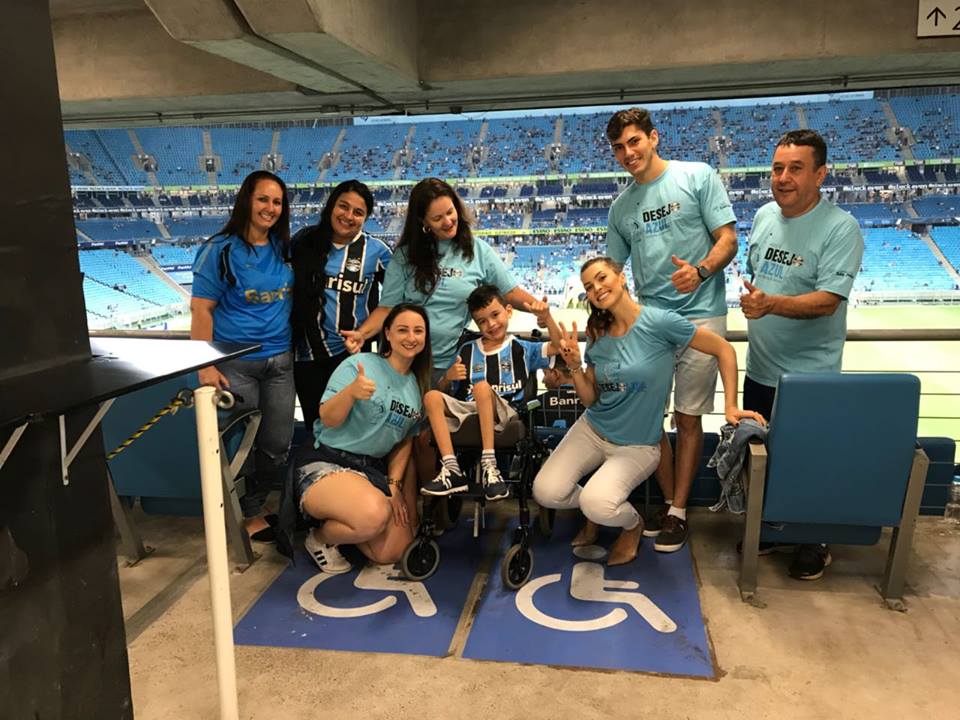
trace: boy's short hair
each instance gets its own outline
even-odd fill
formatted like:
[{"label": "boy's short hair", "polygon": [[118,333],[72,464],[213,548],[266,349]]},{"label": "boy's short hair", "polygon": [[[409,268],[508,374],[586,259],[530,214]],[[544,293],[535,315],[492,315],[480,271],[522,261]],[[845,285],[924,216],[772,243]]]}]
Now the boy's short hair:
[{"label": "boy's short hair", "polygon": [[555,370],[565,376],[570,376],[571,372],[570,368],[561,354],[557,353],[551,357],[550,369]]},{"label": "boy's short hair", "polygon": [[500,290],[496,286],[489,284],[482,284],[475,289],[469,296],[467,300],[467,307],[472,316],[472,314],[488,306],[494,300],[498,300],[504,307],[508,304]]}]

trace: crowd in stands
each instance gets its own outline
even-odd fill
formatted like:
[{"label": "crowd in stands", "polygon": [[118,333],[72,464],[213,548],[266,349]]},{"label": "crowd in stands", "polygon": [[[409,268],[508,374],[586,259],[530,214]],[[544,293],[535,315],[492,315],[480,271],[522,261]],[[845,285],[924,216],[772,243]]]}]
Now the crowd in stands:
[{"label": "crowd in stands", "polygon": [[[355,176],[372,181],[377,208],[366,220],[366,230],[392,243],[401,228],[410,183],[426,175],[463,178],[457,189],[474,215],[474,226],[539,293],[563,294],[571,268],[602,245],[610,202],[629,184],[610,152],[603,130],[607,112],[445,121],[322,125],[314,127],[170,127],[65,131],[79,240],[83,246],[116,243],[151,249],[155,260],[185,285],[194,244],[221,230],[233,201],[233,185],[254,169],[269,166],[290,181],[291,229],[315,223],[331,183]],[[833,168],[823,184],[825,196],[855,216],[865,231],[867,251],[855,291],[952,290],[956,284],[929,243],[955,268],[960,270],[960,179],[952,159],[960,155],[960,95],[946,94],[809,102],[677,108],[656,112],[661,153],[673,157],[702,159],[720,168],[745,168],[723,174],[736,213],[738,234],[748,234],[756,210],[769,199],[768,167],[770,148],[783,130],[804,125],[818,129],[828,141],[831,162],[906,161],[898,166]],[[84,284],[96,300],[89,305],[93,316],[121,314],[136,308],[134,283],[111,280],[97,268]],[[162,282],[160,290],[144,289],[147,304],[173,301]],[[729,295],[736,296],[741,257],[729,266]],[[497,182],[472,182],[473,177],[503,177]],[[82,253],[88,266],[96,256],[97,250]],[[134,261],[136,275],[152,275]],[[610,173],[599,177],[576,176],[585,173]],[[402,181],[395,185],[375,185],[387,180]],[[913,160],[944,159],[921,165]]]},{"label": "crowd in stands", "polygon": [[[292,185],[335,181],[358,176],[374,181],[428,177],[516,176],[611,172],[619,171],[602,132],[608,113],[558,114],[418,123],[411,122],[284,127],[228,128],[172,127],[65,131],[71,182],[77,186],[150,186],[154,176],[161,186],[206,186],[214,176],[219,184],[236,184],[247,171],[265,166],[284,175]],[[946,93],[937,95],[908,95],[793,103],[688,107],[660,110],[657,115],[662,151],[675,157],[696,157],[720,167],[742,168],[768,165],[771,143],[786,129],[805,126],[818,130],[828,141],[833,162],[866,162],[957,157],[960,151],[960,95]]]}]

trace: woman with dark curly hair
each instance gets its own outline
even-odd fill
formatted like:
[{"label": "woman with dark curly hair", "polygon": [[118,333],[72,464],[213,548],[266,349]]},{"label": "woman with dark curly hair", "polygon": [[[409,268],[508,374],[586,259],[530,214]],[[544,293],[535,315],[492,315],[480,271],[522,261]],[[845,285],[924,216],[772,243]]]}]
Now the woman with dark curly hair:
[{"label": "woman with dark curly hair", "polygon": [[392,253],[384,242],[365,233],[362,226],[374,209],[374,199],[369,187],[356,180],[347,180],[336,186],[326,201],[317,224],[303,228],[292,239],[292,261],[294,273],[293,307],[291,316],[295,353],[294,378],[306,428],[311,432],[319,411],[319,403],[331,374],[349,354],[342,332],[354,330],[362,324],[377,305],[378,291]]}]

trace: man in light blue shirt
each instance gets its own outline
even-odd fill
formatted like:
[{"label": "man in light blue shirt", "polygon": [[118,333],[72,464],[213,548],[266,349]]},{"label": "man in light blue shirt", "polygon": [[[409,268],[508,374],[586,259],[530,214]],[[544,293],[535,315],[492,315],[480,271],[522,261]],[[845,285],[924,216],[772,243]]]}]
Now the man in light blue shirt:
[{"label": "man in light blue shirt", "polygon": [[[739,300],[748,324],[748,347],[743,406],[770,418],[778,380],[784,372],[840,372],[846,331],[847,301],[862,260],[864,242],[857,221],[849,214],[820,197],[820,187],[826,175],[826,143],[812,130],[789,131],[779,139],[773,158],[771,184],[774,200],[757,210],[749,242],[747,272],[751,279],[743,281],[746,292]],[[832,558],[824,545],[800,545],[789,570],[792,577],[804,580],[819,579]]]},{"label": "man in light blue shirt", "polygon": [[[636,107],[614,113],[605,130],[616,159],[635,181],[616,198],[610,209],[607,236],[608,254],[620,264],[630,259],[636,290],[642,304],[673,312],[722,336],[726,330],[726,308],[723,269],[737,253],[735,216],[719,175],[706,163],[665,160],[658,155],[659,136],[647,111]],[[670,509],[646,520],[645,535],[656,537],[654,548],[661,552],[674,552],[683,546],[687,538],[686,505],[702,452],[703,438],[701,415],[712,412],[717,376],[716,359],[690,348],[681,348],[675,357],[673,401],[677,431],[676,464],[666,435],[661,439],[661,457],[656,476]]]}]

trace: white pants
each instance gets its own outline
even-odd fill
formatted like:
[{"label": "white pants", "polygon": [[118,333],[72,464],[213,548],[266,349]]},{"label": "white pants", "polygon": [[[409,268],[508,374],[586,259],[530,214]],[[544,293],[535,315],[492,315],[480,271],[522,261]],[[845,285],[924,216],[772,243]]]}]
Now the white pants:
[{"label": "white pants", "polygon": [[[660,453],[659,445],[617,445],[606,440],[590,426],[585,416],[581,416],[567,433],[536,476],[533,488],[534,499],[542,507],[560,509],[579,508],[588,519],[600,525],[633,529],[639,521],[639,514],[627,500],[631,492],[653,473],[659,463]],[[597,470],[584,487],[580,488],[579,480],[593,470]]]}]

